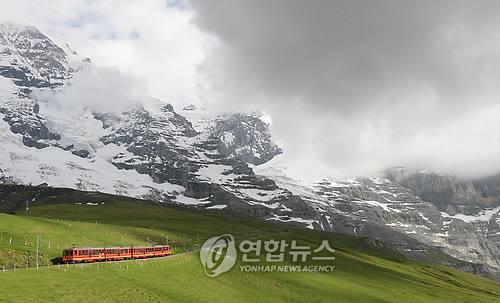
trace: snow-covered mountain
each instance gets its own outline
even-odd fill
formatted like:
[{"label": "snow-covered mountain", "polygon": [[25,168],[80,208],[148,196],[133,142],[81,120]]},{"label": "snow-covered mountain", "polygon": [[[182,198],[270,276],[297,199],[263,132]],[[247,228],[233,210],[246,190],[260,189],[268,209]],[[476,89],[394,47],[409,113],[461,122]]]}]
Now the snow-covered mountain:
[{"label": "snow-covered mountain", "polygon": [[[402,168],[394,168],[376,176],[343,180],[325,179],[314,182],[303,182],[289,176],[280,155],[283,151],[270,139],[269,126],[259,114],[249,113],[215,115],[191,105],[177,111],[169,104],[150,98],[130,103],[121,110],[110,112],[91,106],[62,106],[54,96],[72,85],[76,75],[98,69],[86,58],[81,57],[67,46],[61,48],[35,28],[8,24],[0,24],[0,182],[66,187],[156,200],[162,202],[186,204],[211,209],[227,209],[273,221],[295,224],[310,228],[372,238],[375,246],[384,243],[411,257],[418,259],[431,258],[471,271],[494,276],[500,272],[500,176],[473,180],[464,180],[422,171],[411,172]],[[457,259],[446,258],[445,254]]]}]

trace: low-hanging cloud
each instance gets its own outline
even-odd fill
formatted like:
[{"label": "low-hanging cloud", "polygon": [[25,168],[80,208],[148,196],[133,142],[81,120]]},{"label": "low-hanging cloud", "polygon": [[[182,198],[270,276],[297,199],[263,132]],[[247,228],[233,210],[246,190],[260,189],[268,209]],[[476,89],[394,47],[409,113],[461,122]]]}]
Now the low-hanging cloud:
[{"label": "low-hanging cloud", "polygon": [[[496,173],[500,168],[500,2],[495,0],[465,1],[297,1],[205,1],[191,0],[190,4],[195,13],[195,21],[199,28],[215,37],[217,45],[201,68],[213,104],[222,108],[237,110],[244,108],[264,110],[272,116],[274,136],[285,146],[291,163],[302,172],[311,172],[310,165],[318,167],[315,172],[333,175],[356,175],[373,173],[394,165],[403,165],[468,176]],[[304,159],[317,159],[316,164],[306,163]]]},{"label": "low-hanging cloud", "polygon": [[129,109],[132,107],[144,104],[150,99],[145,80],[135,76],[123,73],[116,69],[112,68],[100,68],[90,67],[77,73],[70,79],[68,84],[59,89],[53,90],[39,90],[32,93],[34,98],[39,102],[46,103],[51,106],[56,106],[68,110],[72,110],[89,109],[94,112],[120,113]]},{"label": "low-hanging cloud", "polygon": [[78,72],[69,82],[69,84],[60,89],[52,90],[39,90],[32,93],[33,97],[39,102],[46,103],[51,106],[55,106],[65,109],[89,109],[94,112],[120,113],[134,106],[141,105],[150,99],[144,80],[132,75],[125,74],[113,68],[91,68]]}]

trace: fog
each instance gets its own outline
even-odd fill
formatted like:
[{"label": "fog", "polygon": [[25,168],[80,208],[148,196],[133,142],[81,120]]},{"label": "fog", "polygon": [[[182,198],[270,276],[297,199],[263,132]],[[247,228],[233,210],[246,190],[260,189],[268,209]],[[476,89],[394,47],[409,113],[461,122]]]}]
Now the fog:
[{"label": "fog", "polygon": [[100,112],[120,113],[134,106],[147,102],[151,99],[144,79],[129,74],[125,74],[114,68],[99,68],[88,66],[90,67],[77,73],[73,76],[68,85],[56,90],[44,90],[34,91],[33,96],[37,101],[42,102],[65,109],[77,110],[88,108],[93,111]]}]

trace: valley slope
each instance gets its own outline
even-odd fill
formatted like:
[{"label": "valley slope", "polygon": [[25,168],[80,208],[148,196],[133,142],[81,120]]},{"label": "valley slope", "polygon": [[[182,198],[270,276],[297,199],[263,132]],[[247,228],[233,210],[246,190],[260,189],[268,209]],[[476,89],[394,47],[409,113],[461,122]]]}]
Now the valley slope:
[{"label": "valley slope", "polygon": [[[500,285],[494,281],[439,265],[414,262],[387,248],[381,243],[374,245],[373,240],[334,233],[295,228],[285,224],[275,224],[228,212],[210,211],[189,207],[162,204],[96,193],[82,192],[65,189],[0,186],[4,193],[10,191],[9,198],[2,198],[1,205],[16,205],[16,201],[37,192],[41,200],[33,203],[28,210],[21,206],[14,214],[0,214],[0,264],[5,271],[0,272],[0,292],[4,302],[120,302],[125,301],[186,302],[200,301],[245,302],[267,301],[280,302],[396,302],[497,302],[500,298]],[[336,249],[335,271],[330,273],[303,272],[299,273],[243,273],[237,267],[215,278],[206,277],[197,255],[199,246],[205,239],[229,231],[239,240],[267,239],[296,240],[302,245],[317,245],[326,238]],[[175,256],[158,259],[76,265],[51,265],[67,246],[114,246],[162,244],[166,241],[174,248]],[[37,234],[39,238],[40,269],[34,268]],[[24,269],[26,262],[31,267]],[[266,265],[263,259],[259,264]]]}]

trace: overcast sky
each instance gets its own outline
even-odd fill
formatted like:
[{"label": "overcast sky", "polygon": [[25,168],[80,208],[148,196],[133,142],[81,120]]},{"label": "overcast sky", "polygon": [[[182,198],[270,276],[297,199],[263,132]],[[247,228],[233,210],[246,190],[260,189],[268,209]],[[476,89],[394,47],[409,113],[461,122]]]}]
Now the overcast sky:
[{"label": "overcast sky", "polygon": [[191,103],[205,104],[214,109],[226,111],[259,110],[271,116],[273,137],[286,149],[286,161],[295,175],[310,177],[330,175],[368,175],[395,164],[469,176],[486,175],[500,171],[500,0],[459,1],[416,1],[386,0],[304,1],[282,0],[260,1],[171,1],[151,0],[109,1],[59,0],[31,1],[23,0],[1,5],[0,18],[34,25],[59,42],[69,42],[77,51],[92,58],[97,65],[112,67],[143,78],[149,93],[178,106]]}]

